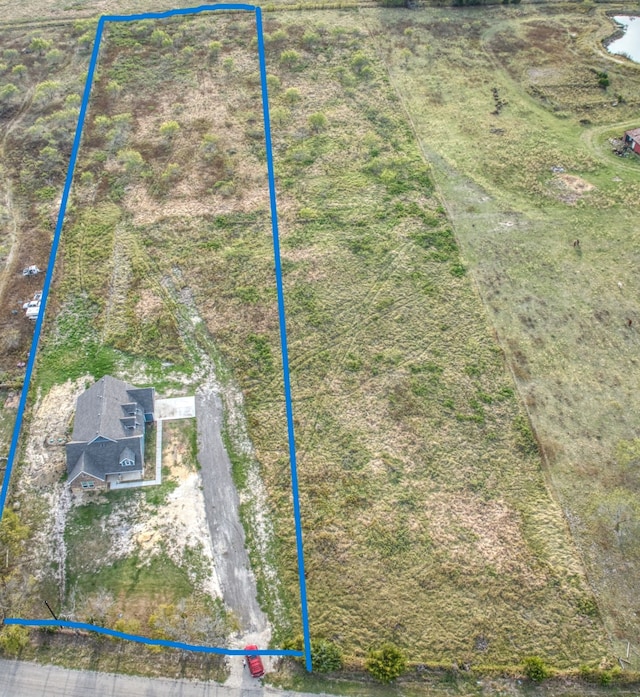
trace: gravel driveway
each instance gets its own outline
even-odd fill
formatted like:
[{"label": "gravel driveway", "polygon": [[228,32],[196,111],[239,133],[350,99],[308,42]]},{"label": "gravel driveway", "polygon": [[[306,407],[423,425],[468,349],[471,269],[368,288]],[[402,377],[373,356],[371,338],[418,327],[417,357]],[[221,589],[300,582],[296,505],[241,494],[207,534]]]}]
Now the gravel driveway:
[{"label": "gravel driveway", "polygon": [[196,394],[196,408],[198,443],[198,457],[201,467],[207,519],[213,544],[214,562],[220,581],[224,601],[237,617],[243,635],[261,635],[269,629],[267,619],[258,604],[255,578],[250,568],[243,527],[240,521],[238,496],[231,474],[231,464],[221,437],[223,414],[220,396],[209,389]]}]

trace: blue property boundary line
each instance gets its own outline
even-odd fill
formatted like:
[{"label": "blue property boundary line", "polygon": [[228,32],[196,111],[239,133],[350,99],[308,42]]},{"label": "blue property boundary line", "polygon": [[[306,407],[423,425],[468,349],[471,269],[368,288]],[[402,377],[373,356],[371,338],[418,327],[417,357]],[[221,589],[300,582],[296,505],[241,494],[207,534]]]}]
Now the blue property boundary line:
[{"label": "blue property boundary line", "polygon": [[306,669],[312,671],[304,559],[295,441],[290,379],[282,271],[281,264],[275,182],[268,99],[266,66],[261,8],[256,6],[256,27],[259,53],[267,163],[269,180],[270,200],[276,278],[278,301],[280,334],[287,422],[291,476],[292,483],[299,579]]},{"label": "blue property boundary line", "polygon": [[[283,284],[280,254],[278,218],[268,99],[266,65],[261,8],[253,5],[223,3],[171,10],[165,12],[128,15],[102,15],[98,22],[71,154],[42,293],[42,297],[27,365],[5,472],[0,493],[0,520],[4,512],[10,480],[16,455],[31,380],[58,249],[79,150],[83,128],[97,64],[103,31],[106,22],[122,22],[164,19],[175,16],[198,14],[202,12],[228,10],[254,12],[256,18],[268,176],[278,303],[279,320],[291,474],[304,647],[304,652],[292,650],[257,650],[250,653],[261,655],[304,657],[306,669],[311,672],[312,668],[300,506],[287,342]],[[192,645],[165,640],[147,638],[89,624],[62,620],[31,620],[5,617],[4,624],[39,627],[64,627],[86,630],[134,642],[200,652],[227,655],[246,655],[247,651]]]},{"label": "blue property boundary line", "polygon": [[230,649],[189,644],[167,640],[148,638],[138,635],[121,632],[107,628],[89,624],[60,620],[27,620],[12,618],[6,618],[3,624],[12,625],[43,627],[63,627],[88,631],[116,638],[149,645],[167,647],[212,654],[229,655],[293,656],[301,657],[304,652],[292,650],[283,650],[261,649],[248,651],[243,649]]}]

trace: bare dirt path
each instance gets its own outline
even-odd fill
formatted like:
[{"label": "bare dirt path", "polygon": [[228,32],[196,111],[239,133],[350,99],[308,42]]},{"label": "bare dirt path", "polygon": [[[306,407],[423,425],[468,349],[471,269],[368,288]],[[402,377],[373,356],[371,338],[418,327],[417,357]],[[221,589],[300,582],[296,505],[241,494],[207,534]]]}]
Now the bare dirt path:
[{"label": "bare dirt path", "polygon": [[239,499],[231,474],[231,464],[221,437],[223,418],[220,396],[211,389],[200,390],[196,396],[196,409],[198,428],[198,453],[204,490],[206,514],[213,544],[215,566],[219,575],[224,601],[237,617],[241,635],[254,643],[265,646],[269,636],[269,627],[267,619],[258,604],[255,578],[250,568],[244,533],[239,514]]}]

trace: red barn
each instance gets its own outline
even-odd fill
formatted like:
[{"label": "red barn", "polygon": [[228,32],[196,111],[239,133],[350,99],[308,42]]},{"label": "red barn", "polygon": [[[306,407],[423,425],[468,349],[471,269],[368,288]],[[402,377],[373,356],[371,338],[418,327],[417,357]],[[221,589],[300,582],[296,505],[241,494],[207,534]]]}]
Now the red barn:
[{"label": "red barn", "polygon": [[636,153],[640,155],[640,128],[636,128],[625,132],[625,139],[624,137],[625,144],[629,146]]}]

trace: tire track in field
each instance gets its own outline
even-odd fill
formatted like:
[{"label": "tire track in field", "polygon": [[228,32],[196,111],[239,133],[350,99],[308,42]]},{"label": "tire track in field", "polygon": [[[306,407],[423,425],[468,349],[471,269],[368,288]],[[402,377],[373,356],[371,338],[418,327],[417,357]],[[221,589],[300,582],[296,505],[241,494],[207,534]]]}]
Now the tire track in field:
[{"label": "tire track in field", "polygon": [[[0,186],[5,192],[5,206],[8,218],[8,231],[9,251],[3,267],[0,271],[0,308],[7,305],[5,296],[11,275],[16,271],[15,267],[20,241],[18,234],[22,221],[19,211],[14,204],[13,187],[11,177],[5,170],[4,166],[0,165]],[[6,154],[6,146],[8,138],[21,122],[31,105],[35,88],[30,88],[27,93],[17,113],[8,123],[0,141],[0,163],[7,161]]]}]

